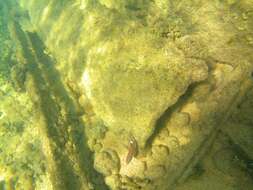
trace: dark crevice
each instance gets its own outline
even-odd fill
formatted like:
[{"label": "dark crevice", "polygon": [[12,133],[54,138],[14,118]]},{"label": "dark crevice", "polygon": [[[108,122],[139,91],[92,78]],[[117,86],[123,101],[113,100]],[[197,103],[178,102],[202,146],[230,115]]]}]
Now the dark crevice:
[{"label": "dark crevice", "polygon": [[[79,190],[81,187],[82,179],[85,179],[93,184],[95,189],[108,189],[103,180],[103,176],[93,169],[93,161],[92,154],[87,145],[87,137],[84,132],[84,123],[77,117],[77,113],[75,105],[73,101],[69,96],[61,80],[59,72],[55,69],[53,60],[49,56],[44,53],[45,46],[36,33],[25,33],[17,22],[14,22],[14,26],[15,34],[21,46],[23,55],[26,61],[26,66],[33,79],[35,84],[36,92],[40,98],[40,108],[46,122],[46,126],[42,130],[47,138],[49,139],[49,145],[52,151],[53,161],[55,170],[52,177],[52,183],[59,189],[74,189]],[[65,144],[68,140],[76,148],[68,152],[65,148]],[[81,171],[77,171],[74,167],[75,164],[79,165]],[[65,110],[66,116],[62,115],[61,110]],[[31,45],[34,52],[29,49]],[[73,163],[73,158],[78,163]],[[52,98],[53,95],[56,99]]]},{"label": "dark crevice", "polygon": [[163,128],[165,128],[171,117],[172,113],[173,113],[177,110],[181,110],[180,109],[185,103],[192,95],[193,91],[194,91],[195,87],[202,83],[206,82],[205,81],[201,81],[201,82],[194,83],[190,85],[184,94],[180,97],[179,98],[177,102],[173,105],[167,108],[157,121],[156,120],[155,128],[152,134],[149,138],[146,143],[146,148],[150,148],[154,139],[160,132]]},{"label": "dark crevice", "polygon": [[[36,51],[35,52],[41,66],[42,73],[44,73],[46,79],[49,85],[48,86],[51,94],[54,95],[63,106],[61,109],[65,109],[67,116],[63,122],[64,127],[63,130],[67,130],[68,127],[71,127],[70,134],[65,135],[70,135],[69,140],[76,146],[78,151],[73,154],[79,154],[79,160],[81,168],[87,175],[91,174],[89,177],[89,181],[91,181],[95,184],[104,180],[101,175],[95,171],[93,167],[93,163],[92,154],[87,145],[87,138],[84,134],[84,123],[78,117],[78,113],[73,101],[69,96],[64,86],[61,81],[59,72],[54,68],[54,64],[51,59],[48,55],[44,54],[44,50],[45,48],[43,43],[40,39],[36,33],[27,33],[32,43],[33,47]],[[101,189],[104,187],[100,184],[97,188]]]}]

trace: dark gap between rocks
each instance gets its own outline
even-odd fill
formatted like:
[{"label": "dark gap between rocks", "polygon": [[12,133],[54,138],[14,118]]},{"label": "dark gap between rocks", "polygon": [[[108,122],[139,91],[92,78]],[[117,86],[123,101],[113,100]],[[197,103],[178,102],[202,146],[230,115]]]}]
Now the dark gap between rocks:
[{"label": "dark gap between rocks", "polygon": [[148,139],[146,143],[146,147],[147,149],[151,148],[152,143],[154,139],[159,133],[166,125],[169,121],[172,113],[181,108],[183,104],[187,101],[189,97],[191,97],[192,94],[195,88],[195,87],[204,82],[205,81],[201,81],[190,85],[189,86],[185,93],[180,97],[179,98],[177,102],[173,105],[167,108],[164,112],[156,122],[155,126],[154,131],[150,137]]}]

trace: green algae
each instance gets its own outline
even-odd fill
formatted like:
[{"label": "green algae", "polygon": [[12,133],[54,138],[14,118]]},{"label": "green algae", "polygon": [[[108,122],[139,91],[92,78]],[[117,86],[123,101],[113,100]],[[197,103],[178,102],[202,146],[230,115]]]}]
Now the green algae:
[{"label": "green algae", "polygon": [[[216,139],[216,135],[249,89],[249,79],[252,68],[251,42],[252,22],[252,3],[245,1],[216,1],[208,3],[204,1],[130,0],[126,1],[110,0],[92,1],[88,0],[74,1],[21,1],[22,11],[13,9],[9,30],[16,45],[14,64],[3,66],[3,83],[9,79],[11,85],[4,85],[3,94],[16,94],[15,97],[22,95],[22,104],[27,104],[35,118],[28,127],[39,131],[41,137],[33,137],[24,150],[25,154],[19,156],[33,163],[31,170],[18,170],[6,184],[28,187],[31,180],[23,180],[32,176],[35,181],[29,188],[43,188],[43,183],[49,185],[44,188],[65,189],[165,189],[173,187],[189,176],[210,146]],[[3,133],[6,137],[4,147],[7,143],[8,133],[15,134],[11,141],[18,143],[18,139],[26,133],[26,121],[14,120],[3,122]],[[129,164],[125,163],[130,135],[138,140],[139,152]],[[248,120],[251,109],[244,105],[247,114],[238,115],[239,120]],[[8,45],[3,59],[8,60],[11,54]],[[32,162],[26,157],[28,153],[37,159]],[[4,152],[8,155],[11,148],[7,147]],[[14,108],[10,105],[8,117]],[[30,131],[26,138],[30,137],[34,132]],[[0,118],[4,116],[7,112],[1,112]],[[41,185],[36,181],[42,178]],[[15,93],[9,90],[15,88]],[[11,104],[5,104],[5,109]],[[16,110],[23,109],[17,106]]]},{"label": "green algae", "polygon": [[[0,96],[1,102],[0,109],[1,113],[0,120],[0,148],[1,152],[0,161],[0,168],[3,186],[12,189],[34,189],[36,185],[45,181],[43,177],[45,174],[45,162],[43,161],[44,155],[41,150],[41,144],[37,132],[32,123],[35,121],[35,115],[32,110],[32,103],[26,95],[20,93],[20,88],[24,88],[24,73],[21,71],[14,75],[14,68],[18,66],[18,61],[15,53],[17,50],[15,43],[11,37],[8,26],[9,24],[9,14],[6,3],[0,2],[1,6],[0,17],[0,21],[1,25],[0,30],[1,49],[0,66]],[[21,74],[21,78],[17,77]]]},{"label": "green algae", "polygon": [[0,59],[1,63],[0,68],[0,74],[1,84],[5,82],[3,81],[7,81],[10,80],[10,72],[12,64],[13,64],[11,58],[12,58],[13,46],[13,41],[12,43],[8,32],[8,20],[6,19],[8,14],[5,7],[2,2],[1,4],[0,13],[0,43],[1,45],[0,50],[1,54]]}]

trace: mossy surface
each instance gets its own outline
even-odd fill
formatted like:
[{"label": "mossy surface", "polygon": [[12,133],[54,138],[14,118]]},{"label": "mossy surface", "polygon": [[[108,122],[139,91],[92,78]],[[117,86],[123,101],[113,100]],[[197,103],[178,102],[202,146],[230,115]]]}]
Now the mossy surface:
[{"label": "mossy surface", "polygon": [[[36,174],[36,178],[46,180],[35,186],[44,189],[40,185],[44,183],[56,190],[81,189],[129,189],[134,190],[141,189],[148,190],[173,188],[190,176],[213,142],[221,142],[217,135],[240,105],[245,108],[245,114],[237,115],[236,119],[248,124],[251,112],[250,103],[242,103],[251,87],[252,58],[253,5],[251,1],[212,1],[196,0],[192,1],[146,0],[76,0],[72,1],[44,0],[33,1],[22,0],[15,4],[8,4],[10,12],[9,33],[2,38],[10,44],[6,47],[3,61],[11,55],[13,62],[2,69],[4,85],[3,84],[4,104],[7,115],[1,113],[0,118],[6,118],[3,123],[4,144],[10,137],[18,145],[22,136],[31,140],[22,142],[36,147],[33,153],[35,158],[29,176]],[[21,118],[16,113],[12,116],[15,105],[18,110],[23,109],[25,117]],[[27,159],[27,148],[23,148],[25,153],[20,155],[23,159]],[[10,97],[18,102],[13,106],[10,102]],[[26,125],[28,114],[31,118],[31,124]],[[43,166],[46,161],[45,170],[38,170],[38,166]],[[10,145],[4,151],[8,157]],[[27,184],[20,176],[20,184]],[[240,143],[240,149],[246,148]],[[131,161],[126,161],[130,154]],[[240,139],[231,137],[233,141]],[[16,184],[10,180],[8,184]],[[15,134],[13,138],[7,135]],[[34,134],[39,133],[39,138]]]},{"label": "mossy surface", "polygon": [[10,32],[8,27],[10,22],[10,14],[9,5],[13,3],[6,4],[0,1],[0,45],[0,95],[0,102],[1,100],[0,109],[0,174],[3,188],[18,189],[24,190],[29,189],[34,189],[44,183],[47,183],[44,156],[38,130],[35,126],[36,120],[36,116],[32,102],[24,91],[25,79],[26,72],[23,70],[18,58],[16,42],[11,37]]}]

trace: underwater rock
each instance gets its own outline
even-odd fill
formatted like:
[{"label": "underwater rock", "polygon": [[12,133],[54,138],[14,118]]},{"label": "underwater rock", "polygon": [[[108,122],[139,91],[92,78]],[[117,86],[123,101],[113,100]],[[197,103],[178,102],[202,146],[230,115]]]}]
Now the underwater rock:
[{"label": "underwater rock", "polygon": [[122,163],[122,166],[120,170],[120,174],[124,176],[133,177],[139,177],[143,178],[144,177],[144,173],[147,167],[146,164],[147,166],[146,162],[138,160],[139,159],[134,159],[134,160],[126,165],[127,164],[123,165]]},{"label": "underwater rock", "polygon": [[95,158],[94,165],[95,169],[102,173],[103,174],[107,176],[109,175],[118,173],[120,164],[119,163],[119,158],[116,152],[108,149],[109,150],[104,150],[96,155]]},{"label": "underwater rock", "polygon": [[[123,129],[134,136],[142,148],[145,145],[146,141],[153,132],[156,121],[166,109],[176,103],[179,97],[184,94],[189,85],[195,82],[206,79],[208,74],[208,69],[204,61],[194,59],[186,58],[183,52],[172,43],[165,44],[160,48],[156,48],[157,44],[151,42],[150,36],[146,36],[141,41],[132,37],[126,36],[129,40],[125,42],[120,39],[116,39],[113,43],[109,42],[105,42],[90,52],[88,60],[87,67],[83,76],[83,83],[97,115],[102,118],[110,129],[118,133]],[[109,58],[102,59],[104,56]]]},{"label": "underwater rock", "polygon": [[167,163],[165,162],[168,161],[169,153],[169,148],[167,146],[161,145],[156,145],[152,147],[152,156],[151,154],[152,159],[156,160],[157,162],[162,161],[163,163]]},{"label": "underwater rock", "polygon": [[107,176],[105,179],[106,184],[112,189],[120,189],[121,184],[120,177],[119,175],[109,175],[111,176]]},{"label": "underwater rock", "polygon": [[[234,1],[233,5],[227,1],[177,1],[157,0],[153,1],[137,0],[122,1],[118,0],[76,1],[35,1],[21,0],[20,4],[28,10],[34,29],[42,39],[53,58],[57,60],[55,66],[64,81],[73,81],[75,91],[78,91],[77,86],[81,89],[78,97],[70,96],[78,101],[83,110],[85,121],[84,127],[86,135],[84,141],[94,153],[94,168],[87,162],[81,164],[75,161],[75,167],[80,165],[89,169],[82,171],[89,176],[88,181],[95,186],[105,180],[111,190],[124,189],[135,190],[172,189],[175,184],[184,180],[209,149],[212,142],[216,140],[215,135],[229,115],[248,89],[247,78],[252,70],[252,47],[250,43],[252,28],[251,10],[253,6],[245,1]],[[131,135],[138,141],[138,153],[128,165],[122,163],[127,153],[127,139]],[[78,156],[83,150],[83,146],[79,146],[69,153],[70,158]],[[103,175],[103,180],[93,179],[94,169]],[[100,123],[93,121],[92,117],[104,121]],[[59,162],[60,168],[65,168],[65,162]],[[92,157],[90,152],[85,152],[84,157]],[[241,17],[248,18],[240,24]],[[61,176],[52,171],[52,176]],[[65,150],[57,147],[60,153]],[[64,138],[60,136],[56,140],[60,140]],[[38,99],[44,96],[37,95]],[[85,181],[81,177],[79,181]],[[67,180],[58,180],[62,182]]]},{"label": "underwater rock", "polygon": [[145,173],[145,176],[149,179],[154,180],[161,177],[165,175],[166,170],[164,166],[158,165],[151,165],[153,166],[149,166]]}]

